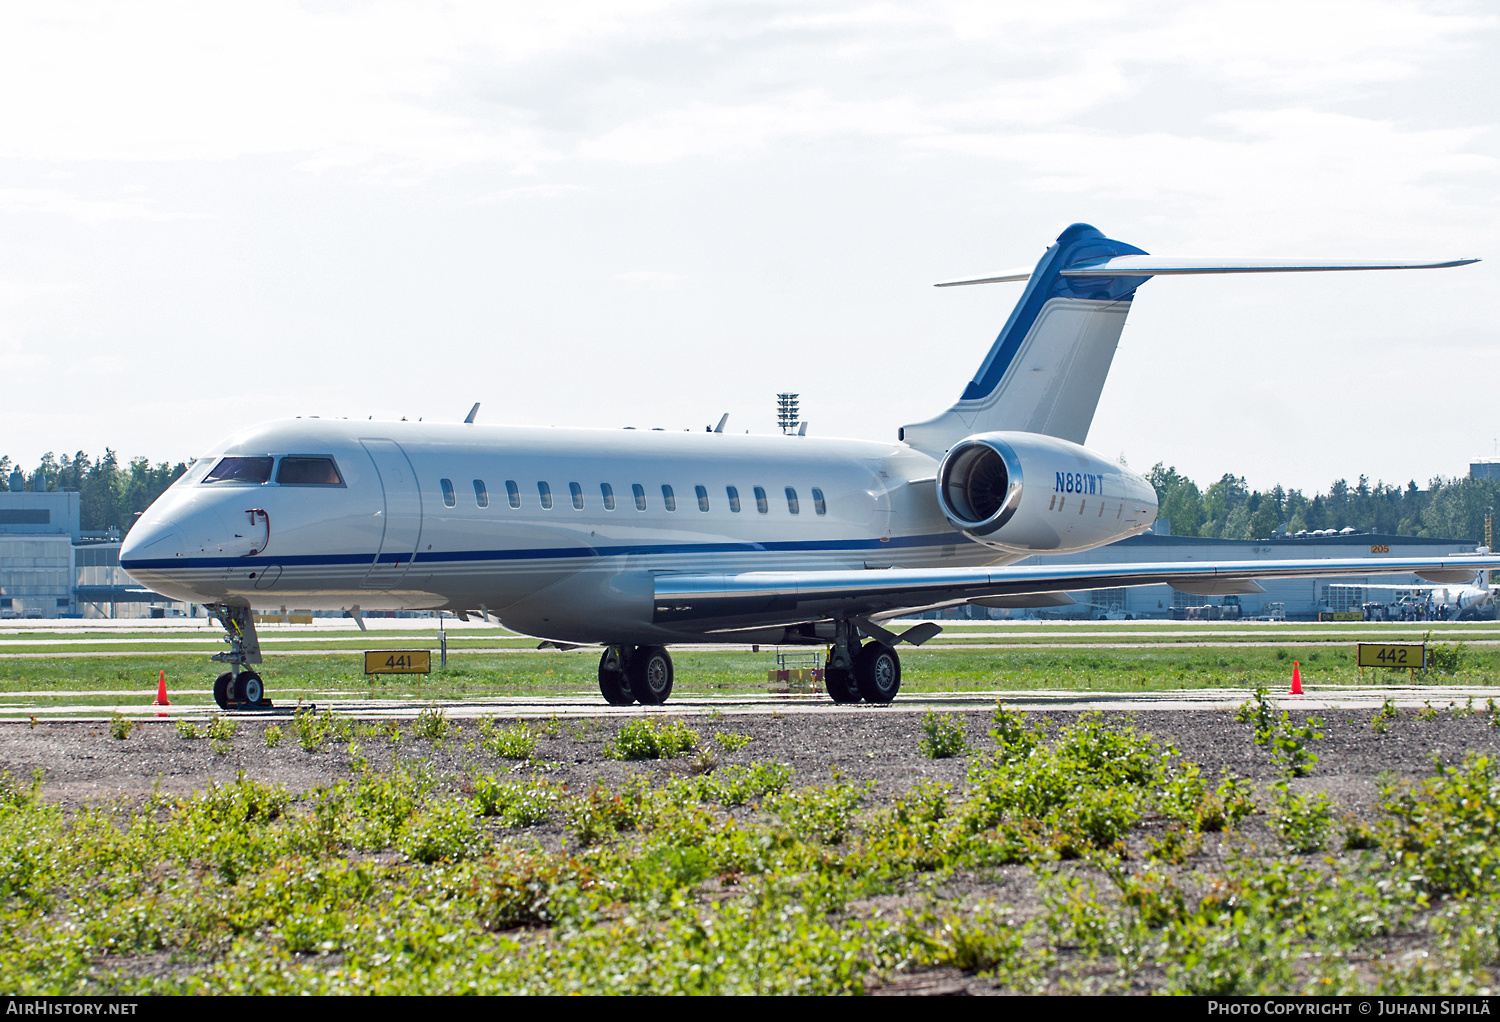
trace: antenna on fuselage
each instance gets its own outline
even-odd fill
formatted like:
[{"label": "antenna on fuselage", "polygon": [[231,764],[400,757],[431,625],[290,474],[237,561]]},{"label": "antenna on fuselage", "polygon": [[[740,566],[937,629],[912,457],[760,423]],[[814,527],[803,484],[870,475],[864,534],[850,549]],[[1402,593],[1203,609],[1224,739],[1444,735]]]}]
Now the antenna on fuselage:
[{"label": "antenna on fuselage", "polygon": [[464,421],[465,424],[472,424],[475,422],[480,405],[480,402],[475,402],[473,406]]}]

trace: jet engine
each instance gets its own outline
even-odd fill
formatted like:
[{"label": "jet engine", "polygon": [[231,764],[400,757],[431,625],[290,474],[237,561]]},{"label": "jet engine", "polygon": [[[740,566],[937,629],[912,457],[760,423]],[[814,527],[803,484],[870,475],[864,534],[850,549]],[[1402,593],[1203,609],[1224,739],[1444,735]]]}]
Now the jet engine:
[{"label": "jet engine", "polygon": [[1157,506],[1155,491],[1145,479],[1077,444],[1045,435],[1015,432],[991,432],[969,436],[951,447],[936,476],[938,504],[951,524],[970,539],[1010,553],[1063,552],[1091,549],[1143,531],[1154,523]]}]

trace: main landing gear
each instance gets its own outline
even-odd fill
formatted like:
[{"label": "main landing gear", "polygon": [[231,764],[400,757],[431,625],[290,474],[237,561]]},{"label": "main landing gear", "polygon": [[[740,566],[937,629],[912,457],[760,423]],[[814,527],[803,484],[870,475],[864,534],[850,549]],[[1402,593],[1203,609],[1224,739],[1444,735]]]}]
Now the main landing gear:
[{"label": "main landing gear", "polygon": [[824,670],[825,689],[835,702],[843,704],[856,703],[862,700],[876,704],[890,704],[900,690],[901,672],[899,656],[893,647],[879,640],[872,640],[861,645],[857,633],[849,621],[838,621],[836,625],[836,633]]},{"label": "main landing gear", "polygon": [[663,646],[607,646],[599,663],[598,674],[601,693],[610,705],[623,706],[636,702],[646,705],[659,705],[665,703],[671,694],[673,683],[673,666],[670,656]]},{"label": "main landing gear", "polygon": [[264,695],[264,684],[259,674],[252,670],[244,670],[245,665],[261,663],[261,655],[253,617],[249,608],[213,604],[205,607],[210,617],[219,621],[226,631],[225,640],[229,645],[229,650],[212,656],[211,661],[228,664],[230,668],[216,679],[213,686],[214,699],[219,707],[226,710],[241,709],[269,709],[273,703]]}]

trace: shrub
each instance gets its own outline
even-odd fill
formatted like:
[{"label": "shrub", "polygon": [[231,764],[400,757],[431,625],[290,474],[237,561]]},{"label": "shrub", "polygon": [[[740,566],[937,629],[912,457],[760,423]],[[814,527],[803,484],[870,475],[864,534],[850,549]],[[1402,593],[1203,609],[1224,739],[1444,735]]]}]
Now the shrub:
[{"label": "shrub", "polygon": [[1273,799],[1270,822],[1285,849],[1294,853],[1309,853],[1324,850],[1328,832],[1333,819],[1333,803],[1325,794],[1305,795],[1291,792],[1283,780],[1275,786],[1276,793]]},{"label": "shrub", "polygon": [[210,721],[204,733],[212,740],[227,741],[233,737],[237,730],[237,721],[221,715],[215,715]]},{"label": "shrub", "polygon": [[203,735],[195,724],[187,719],[179,718],[174,723],[175,729],[180,738],[187,740],[193,740],[200,739]]},{"label": "shrub", "polygon": [[699,799],[726,805],[742,805],[754,799],[784,790],[790,782],[793,772],[790,766],[770,761],[756,761],[747,766],[729,765],[697,780]]},{"label": "shrub", "polygon": [[1455,674],[1460,670],[1467,657],[1466,643],[1460,642],[1455,645],[1445,644],[1431,644],[1431,630],[1423,635],[1423,643],[1427,645],[1427,670],[1450,674]]},{"label": "shrub", "polygon": [[1392,697],[1387,697],[1380,708],[1372,716],[1371,727],[1378,733],[1386,733],[1389,729],[1391,721],[1399,718],[1399,711]]},{"label": "shrub", "polygon": [[924,716],[921,727],[924,735],[919,742],[919,749],[923,755],[935,759],[955,757],[968,751],[962,724],[946,715],[941,715],[929,710]]},{"label": "shrub", "polygon": [[111,715],[110,722],[110,732],[113,738],[120,740],[124,740],[128,738],[134,726],[134,721],[116,712]]},{"label": "shrub", "polygon": [[481,725],[481,746],[490,754],[504,758],[516,760],[526,760],[532,757],[538,740],[537,735],[524,723],[518,723],[508,728],[501,729],[492,726],[486,735],[483,723]]},{"label": "shrub", "polygon": [[299,743],[304,750],[310,752],[319,750],[327,741],[331,714],[326,713],[321,717],[310,711],[299,707],[293,718],[293,725],[297,732]]},{"label": "shrub", "polygon": [[1253,725],[1255,743],[1268,748],[1274,761],[1288,777],[1305,777],[1319,757],[1307,749],[1306,743],[1324,737],[1318,728],[1322,726],[1321,718],[1309,716],[1300,724],[1294,724],[1286,710],[1276,717],[1277,706],[1273,700],[1268,699],[1264,685],[1256,685],[1252,693],[1252,699],[1243,703],[1236,713],[1236,719]]},{"label": "shrub", "polygon": [[749,735],[725,732],[717,732],[714,737],[715,742],[727,752],[732,753],[738,751],[754,739]]},{"label": "shrub", "polygon": [[263,736],[265,744],[267,748],[276,748],[281,742],[283,735],[282,729],[277,725],[273,724],[266,728]]},{"label": "shrub", "polygon": [[545,822],[560,798],[559,792],[550,784],[544,781],[529,784],[503,781],[492,774],[482,774],[474,776],[473,783],[478,811],[482,816],[495,817],[506,827],[527,827]]},{"label": "shrub", "polygon": [[1024,712],[1018,711],[1009,711],[998,701],[992,720],[994,726],[990,733],[1003,757],[1008,760],[1023,759],[1041,744],[1042,735],[1041,730],[1026,725]]},{"label": "shrub", "polygon": [[436,742],[443,740],[449,735],[450,726],[441,707],[430,707],[420,712],[413,726],[413,732],[417,737]]},{"label": "shrub", "polygon": [[694,749],[700,737],[684,724],[674,720],[657,724],[647,719],[639,719],[626,724],[604,748],[605,757],[618,760],[637,760],[674,758]]}]

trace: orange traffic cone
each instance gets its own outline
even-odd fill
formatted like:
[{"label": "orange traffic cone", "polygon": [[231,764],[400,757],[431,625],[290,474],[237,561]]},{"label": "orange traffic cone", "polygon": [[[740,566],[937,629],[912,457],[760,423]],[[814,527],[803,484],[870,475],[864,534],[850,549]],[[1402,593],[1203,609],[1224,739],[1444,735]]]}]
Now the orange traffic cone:
[{"label": "orange traffic cone", "polygon": [[1300,668],[1298,662],[1294,660],[1294,665],[1292,677],[1290,695],[1302,695],[1303,691],[1300,674]]},{"label": "orange traffic cone", "polygon": [[159,674],[158,691],[155,701],[150,705],[157,706],[166,706],[171,705],[167,697],[165,678],[165,671],[161,670]]}]

